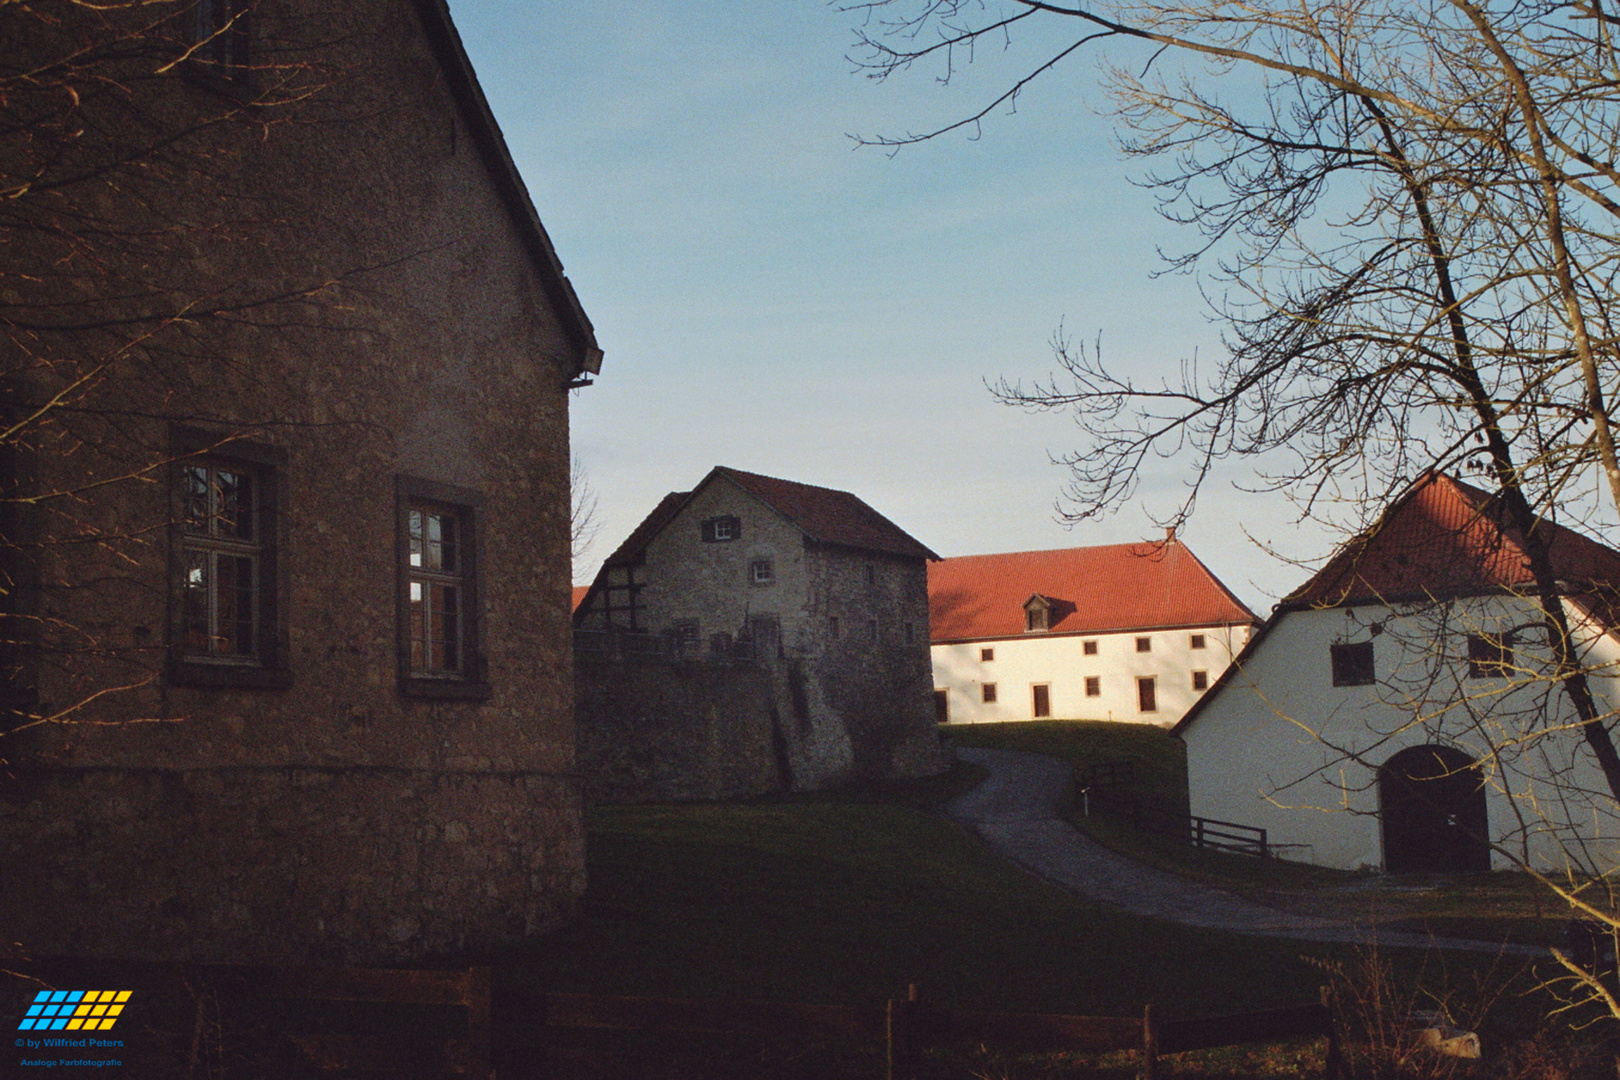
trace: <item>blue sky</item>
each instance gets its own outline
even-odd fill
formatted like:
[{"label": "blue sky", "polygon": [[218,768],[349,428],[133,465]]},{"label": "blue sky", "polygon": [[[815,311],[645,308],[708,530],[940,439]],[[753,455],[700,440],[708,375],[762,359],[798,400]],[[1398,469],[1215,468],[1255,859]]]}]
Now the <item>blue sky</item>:
[{"label": "blue sky", "polygon": [[[1138,504],[1102,521],[1065,530],[1052,514],[1065,476],[1047,457],[1072,446],[1078,433],[1063,416],[1029,414],[995,403],[985,380],[1041,378],[1054,366],[1049,342],[1060,325],[1146,378],[1190,356],[1217,357],[1221,342],[1192,278],[1153,277],[1159,248],[1175,249],[1189,240],[1158,216],[1116,148],[1093,58],[1075,57],[986,124],[977,140],[954,134],[895,155],[856,147],[849,134],[897,134],[956,117],[992,97],[1015,67],[1037,58],[1039,42],[1020,38],[944,86],[923,70],[881,85],[851,72],[852,17],[816,0],[715,2],[451,0],[452,12],[513,154],[607,355],[602,376],[572,401],[573,443],[600,498],[601,531],[575,576],[581,583],[666,491],[688,489],[717,464],[853,491],[943,556],[1129,541],[1160,535],[1154,523],[1180,500],[1179,478],[1169,468],[1145,482]],[[1258,613],[1304,577],[1251,545],[1244,529],[1300,558],[1325,554],[1329,538],[1296,530],[1284,500],[1241,495],[1222,483],[1209,491],[1183,538]]]}]

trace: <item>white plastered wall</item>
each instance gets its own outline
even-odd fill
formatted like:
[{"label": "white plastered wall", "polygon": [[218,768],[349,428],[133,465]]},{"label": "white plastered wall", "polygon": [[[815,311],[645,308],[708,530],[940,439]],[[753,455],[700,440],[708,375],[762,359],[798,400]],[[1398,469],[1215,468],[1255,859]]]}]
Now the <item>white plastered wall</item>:
[{"label": "white plastered wall", "polygon": [[[1573,713],[1560,687],[1532,673],[1545,657],[1528,639],[1540,632],[1532,605],[1514,597],[1491,597],[1400,608],[1377,606],[1289,612],[1280,619],[1181,735],[1186,743],[1192,814],[1264,828],[1283,856],[1346,870],[1384,865],[1375,770],[1401,749],[1433,743],[1454,746],[1483,762],[1491,840],[1540,868],[1561,868],[1571,852],[1596,867],[1620,864],[1620,816],[1580,733],[1569,726]],[[1466,635],[1519,629],[1518,670],[1511,678],[1472,678],[1466,669]],[[1333,643],[1373,642],[1378,682],[1372,685],[1333,686],[1330,653]],[[1615,665],[1620,653],[1612,637],[1581,633],[1595,677],[1591,680],[1602,710],[1616,705]],[[1514,863],[1498,851],[1492,865],[1502,869]]]},{"label": "white plastered wall", "polygon": [[[932,645],[935,690],[946,690],[948,723],[988,723],[1033,720],[1034,685],[1048,685],[1052,718],[1109,720],[1173,725],[1204,693],[1193,688],[1193,671],[1203,671],[1212,686],[1247,640],[1248,626],[1196,626],[1171,629],[1155,628],[1083,636],[1034,633],[1026,637]],[[1146,713],[1139,708],[1138,678],[1154,678],[1156,709]],[[1099,696],[1085,696],[1086,678],[1099,678]],[[986,703],[982,698],[985,683],[996,685],[996,702]],[[1137,652],[1137,638],[1150,640],[1148,652]],[[1097,642],[1096,655],[1085,655],[1084,642]],[[1194,635],[1203,635],[1204,647],[1192,648]],[[980,659],[984,650],[993,650],[992,660]]]}]

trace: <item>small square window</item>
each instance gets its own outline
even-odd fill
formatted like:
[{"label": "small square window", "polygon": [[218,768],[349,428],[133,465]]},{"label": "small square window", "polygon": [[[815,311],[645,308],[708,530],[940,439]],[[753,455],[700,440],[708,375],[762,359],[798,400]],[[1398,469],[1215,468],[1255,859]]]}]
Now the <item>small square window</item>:
[{"label": "small square window", "polygon": [[1509,633],[1503,634],[1469,635],[1467,640],[1468,660],[1468,674],[1470,678],[1501,678],[1511,676],[1514,668],[1513,635]]},{"label": "small square window", "polygon": [[1192,634],[1189,643],[1191,649],[1198,650],[1206,649],[1206,635],[1202,634]]},{"label": "small square window", "polygon": [[1150,637],[1137,637],[1135,640],[1135,651],[1138,653],[1146,653],[1151,652],[1152,640]]},{"label": "small square window", "polygon": [[997,700],[997,683],[983,683],[981,686],[981,698],[983,703],[995,703]]},{"label": "small square window", "polygon": [[1083,654],[1089,656],[1098,654],[1098,642],[1095,640],[1088,640],[1083,642]]},{"label": "small square window", "polygon": [[1339,643],[1330,646],[1330,658],[1333,686],[1371,685],[1376,681],[1374,644],[1369,641],[1355,644]]},{"label": "small square window", "polygon": [[1095,676],[1085,677],[1085,696],[1090,697],[1095,697],[1100,696],[1100,677]]},{"label": "small square window", "polygon": [[765,559],[751,561],[750,568],[750,580],[754,585],[761,586],[770,585],[775,581],[773,560]]},{"label": "small square window", "polygon": [[995,660],[995,652],[994,648],[980,648],[980,658],[981,662],[990,662]]},{"label": "small square window", "polygon": [[1197,691],[1202,691],[1208,689],[1208,671],[1196,670],[1191,673],[1192,677],[1192,688]]},{"label": "small square window", "polygon": [[731,542],[741,537],[740,519],[734,516],[719,516],[702,521],[700,527],[702,542]]}]

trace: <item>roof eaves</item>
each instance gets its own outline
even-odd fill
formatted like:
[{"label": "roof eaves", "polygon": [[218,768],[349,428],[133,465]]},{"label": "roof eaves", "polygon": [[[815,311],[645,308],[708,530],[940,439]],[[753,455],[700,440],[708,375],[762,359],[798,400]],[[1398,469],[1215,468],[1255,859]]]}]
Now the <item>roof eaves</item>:
[{"label": "roof eaves", "polygon": [[548,297],[563,317],[564,329],[577,351],[573,375],[599,374],[604,356],[590,322],[539,217],[501,131],[475,74],[445,0],[414,0],[424,31],[464,120],[537,270]]}]

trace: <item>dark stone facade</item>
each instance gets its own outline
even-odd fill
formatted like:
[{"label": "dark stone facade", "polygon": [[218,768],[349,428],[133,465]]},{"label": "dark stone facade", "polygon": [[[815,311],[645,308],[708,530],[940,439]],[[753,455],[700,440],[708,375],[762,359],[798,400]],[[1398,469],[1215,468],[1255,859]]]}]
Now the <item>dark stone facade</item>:
[{"label": "dark stone facade", "polygon": [[[593,336],[506,154],[440,0],[269,1],[253,6],[252,35],[320,66],[321,82],[287,123],[217,124],[179,147],[199,163],[195,183],[154,186],[128,210],[178,222],[167,257],[172,288],[258,298],[245,315],[161,327],[134,357],[110,366],[51,448],[15,461],[18,490],[77,492],[72,528],[102,528],[103,544],[68,544],[50,507],[17,516],[30,588],[13,609],[28,627],[67,626],[86,647],[59,664],[46,646],[25,668],[30,715],[59,717],[0,737],[0,928],[32,955],[82,953],[145,959],[376,962],[497,946],[546,931],[568,916],[583,888],[583,837],[574,760],[569,599],[568,386],[601,361]],[[215,599],[206,610],[223,628],[197,629],[186,470],[201,461],[253,477],[252,542],[215,545],[253,584],[237,624]],[[430,670],[410,632],[409,507],[452,515],[459,535],[443,670]],[[137,86],[158,119],[206,109],[226,90],[179,74]],[[212,245],[203,226],[228,194],[243,237]],[[198,656],[199,644],[234,634],[253,645]],[[49,392],[51,372],[39,371],[27,392]],[[104,287],[62,279],[57,292]]]}]

